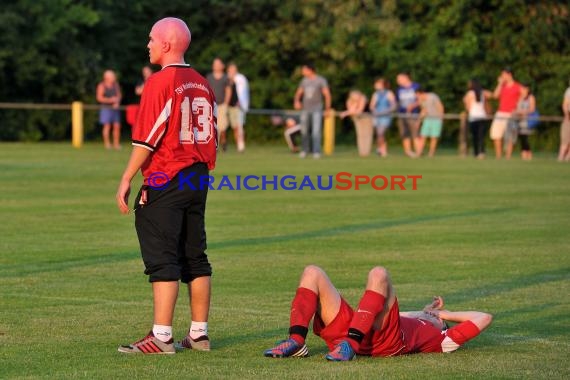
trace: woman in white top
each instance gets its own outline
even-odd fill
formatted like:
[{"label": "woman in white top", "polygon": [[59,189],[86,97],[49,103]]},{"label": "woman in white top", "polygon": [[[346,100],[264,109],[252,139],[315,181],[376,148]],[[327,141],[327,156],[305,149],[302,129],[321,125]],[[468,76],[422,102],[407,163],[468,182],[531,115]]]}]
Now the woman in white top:
[{"label": "woman in white top", "polygon": [[491,92],[482,88],[479,82],[475,79],[471,79],[468,83],[468,90],[463,99],[465,107],[468,113],[468,122],[473,138],[474,154],[476,158],[481,159],[485,158],[485,135],[488,122],[488,116],[485,107],[486,100],[491,98],[492,96]]}]

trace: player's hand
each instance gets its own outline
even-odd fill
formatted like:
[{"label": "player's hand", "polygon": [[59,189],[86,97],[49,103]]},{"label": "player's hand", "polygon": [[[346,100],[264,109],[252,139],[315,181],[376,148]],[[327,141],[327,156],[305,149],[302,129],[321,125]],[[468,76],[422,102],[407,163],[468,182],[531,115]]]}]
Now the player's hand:
[{"label": "player's hand", "polygon": [[424,310],[429,312],[435,310],[440,310],[443,308],[444,304],[443,298],[440,296],[434,296],[433,299],[432,303],[425,306]]},{"label": "player's hand", "polygon": [[296,110],[300,110],[302,109],[302,105],[300,101],[296,100],[295,102],[294,100],[294,109]]},{"label": "player's hand", "polygon": [[442,297],[440,296],[434,296],[433,299],[432,304],[431,304],[433,309],[437,309],[440,310],[442,309],[444,305],[444,301]]},{"label": "player's hand", "polygon": [[117,205],[121,213],[128,214],[129,210],[128,204],[128,200],[130,193],[130,181],[122,179],[119,185],[116,196]]}]

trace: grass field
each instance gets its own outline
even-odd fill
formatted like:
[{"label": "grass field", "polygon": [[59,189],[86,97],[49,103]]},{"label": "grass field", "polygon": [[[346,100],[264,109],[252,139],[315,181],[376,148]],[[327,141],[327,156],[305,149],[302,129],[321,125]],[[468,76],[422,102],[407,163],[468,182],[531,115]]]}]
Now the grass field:
[{"label": "grass field", "polygon": [[[352,147],[341,149],[334,157],[301,160],[280,147],[251,147],[243,156],[232,152],[220,156],[215,175],[330,175],[341,171],[371,175],[423,175],[416,191],[376,191],[369,187],[348,191],[210,191],[207,218],[210,259],[214,268],[212,310],[209,328],[213,346],[211,353],[186,352],[166,357],[127,356],[117,353],[117,346],[141,338],[151,327],[151,291],[142,267],[132,216],[120,215],[114,203],[115,190],[130,149],[108,153],[95,143],[75,151],[67,144],[0,144],[0,319],[0,378],[114,378],[203,379],[236,378],[362,379],[375,378],[513,378],[570,378],[570,165],[556,163],[553,154],[538,156],[533,162],[460,159],[450,150],[433,159],[408,160],[395,151],[388,159],[358,158]],[[485,310],[495,315],[493,326],[456,353],[408,356],[384,359],[360,357],[351,363],[327,363],[323,356],[327,351],[324,343],[311,334],[307,340],[312,356],[306,359],[275,360],[262,357],[262,351],[286,335],[290,302],[303,266],[313,263],[324,267],[350,303],[354,304],[362,292],[368,268],[382,264],[391,271],[403,311],[422,307],[435,293],[444,295],[449,308]],[[187,329],[187,296],[181,292],[175,318],[175,337],[181,337]]]}]

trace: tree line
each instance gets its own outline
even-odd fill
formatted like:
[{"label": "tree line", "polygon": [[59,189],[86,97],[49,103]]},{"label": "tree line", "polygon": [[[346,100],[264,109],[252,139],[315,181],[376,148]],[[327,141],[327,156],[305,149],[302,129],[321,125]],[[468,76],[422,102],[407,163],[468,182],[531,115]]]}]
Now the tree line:
[{"label": "tree line", "polygon": [[[0,102],[69,103],[75,99],[94,104],[95,87],[105,69],[110,68],[117,72],[128,102],[135,101],[133,89],[140,76],[140,69],[148,60],[147,42],[150,28],[155,21],[166,16],[180,17],[190,25],[193,40],[186,58],[200,73],[207,74],[214,57],[234,61],[250,81],[253,108],[291,109],[294,91],[300,80],[299,66],[310,61],[329,82],[335,108],[342,109],[347,92],[355,87],[370,95],[374,78],[383,76],[393,80],[398,72],[407,71],[424,87],[439,94],[449,112],[460,112],[468,78],[476,77],[488,88],[493,89],[502,67],[511,66],[517,79],[532,85],[541,114],[559,115],[562,95],[570,80],[569,6],[567,1],[481,0],[347,0],[253,0],[233,1],[211,0],[130,1],[96,0],[17,0],[3,2],[3,10],[0,14]],[[0,110],[0,140],[63,140],[69,133],[69,115],[60,111],[32,111]],[[87,118],[88,134],[96,128],[95,113]],[[253,133],[253,138],[268,139],[267,127]]]}]

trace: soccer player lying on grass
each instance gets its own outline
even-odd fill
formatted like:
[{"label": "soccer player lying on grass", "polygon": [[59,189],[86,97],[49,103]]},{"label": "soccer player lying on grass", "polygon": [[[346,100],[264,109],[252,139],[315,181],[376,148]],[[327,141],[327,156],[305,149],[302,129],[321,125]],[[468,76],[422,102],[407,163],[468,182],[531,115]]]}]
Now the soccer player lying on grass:
[{"label": "soccer player lying on grass", "polygon": [[[469,340],[474,338],[492,322],[491,314],[475,311],[463,311],[453,312],[443,309],[443,298],[437,297],[421,311],[400,313],[395,292],[387,270],[381,267],[374,267],[369,273],[365,292],[355,312],[341,296],[324,271],[319,267],[311,265],[305,268],[291,306],[289,339],[280,342],[274,347],[265,351],[264,356],[278,358],[308,356],[308,349],[305,343],[310,321],[314,317],[313,327],[314,333],[325,341],[331,351],[326,355],[326,359],[332,361],[350,361],[357,355],[390,356],[424,352],[452,352]],[[448,329],[445,321],[457,322],[459,323]]]}]

